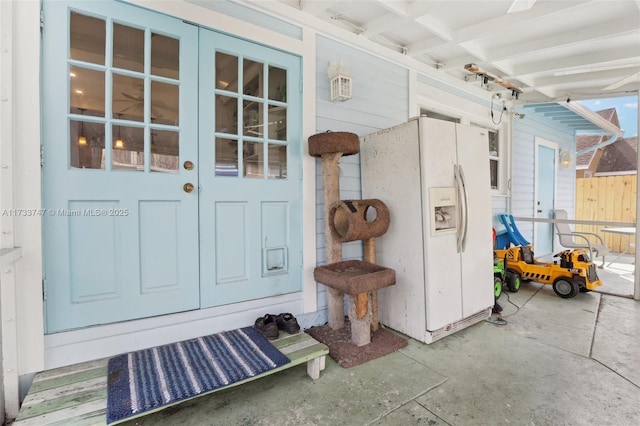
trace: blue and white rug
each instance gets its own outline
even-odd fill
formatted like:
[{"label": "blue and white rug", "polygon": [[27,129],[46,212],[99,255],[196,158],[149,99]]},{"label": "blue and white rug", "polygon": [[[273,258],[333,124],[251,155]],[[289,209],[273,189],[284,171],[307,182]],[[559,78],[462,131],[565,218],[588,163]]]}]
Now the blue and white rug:
[{"label": "blue and white rug", "polygon": [[121,355],[111,358],[108,364],[107,424],[111,424],[137,416],[148,411],[153,411],[263,373],[289,363],[289,359],[278,350],[252,327],[244,328]]}]

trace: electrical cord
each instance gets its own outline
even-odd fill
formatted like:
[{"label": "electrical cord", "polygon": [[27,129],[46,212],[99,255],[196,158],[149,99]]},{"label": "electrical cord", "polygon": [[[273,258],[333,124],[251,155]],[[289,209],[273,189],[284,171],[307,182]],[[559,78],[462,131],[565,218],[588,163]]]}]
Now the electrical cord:
[{"label": "electrical cord", "polygon": [[494,125],[496,125],[500,124],[502,120],[503,114],[506,108],[503,105],[500,112],[500,115],[497,122],[495,121],[494,116],[494,99],[495,95],[491,97],[490,112],[491,118]]},{"label": "electrical cord", "polygon": [[503,317],[510,317],[518,313],[520,308],[521,307],[515,304],[515,303],[511,301],[508,293],[503,293],[506,295],[507,299],[508,302],[516,308],[516,311],[512,313],[505,315],[500,315]]}]

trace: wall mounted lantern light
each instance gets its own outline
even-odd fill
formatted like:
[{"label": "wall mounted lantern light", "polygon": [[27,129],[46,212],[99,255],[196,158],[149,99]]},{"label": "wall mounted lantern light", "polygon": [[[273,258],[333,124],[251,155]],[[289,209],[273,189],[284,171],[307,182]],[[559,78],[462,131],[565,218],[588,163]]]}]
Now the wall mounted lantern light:
[{"label": "wall mounted lantern light", "polygon": [[352,78],[348,70],[344,66],[341,61],[338,63],[331,61],[327,71],[330,83],[330,90],[331,100],[342,102],[352,98]]},{"label": "wall mounted lantern light", "polygon": [[570,152],[566,150],[560,150],[559,155],[559,163],[561,168],[569,168],[573,165],[573,160],[572,156]]}]

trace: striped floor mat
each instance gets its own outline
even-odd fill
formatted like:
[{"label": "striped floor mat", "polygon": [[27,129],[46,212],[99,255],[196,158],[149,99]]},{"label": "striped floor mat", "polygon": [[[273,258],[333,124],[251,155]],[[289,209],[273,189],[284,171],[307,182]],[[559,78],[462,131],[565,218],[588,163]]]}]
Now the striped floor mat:
[{"label": "striped floor mat", "polygon": [[208,336],[117,356],[109,360],[107,390],[107,423],[112,424],[138,416],[146,412],[150,412],[260,374],[289,363],[289,359],[279,351],[251,326]]}]

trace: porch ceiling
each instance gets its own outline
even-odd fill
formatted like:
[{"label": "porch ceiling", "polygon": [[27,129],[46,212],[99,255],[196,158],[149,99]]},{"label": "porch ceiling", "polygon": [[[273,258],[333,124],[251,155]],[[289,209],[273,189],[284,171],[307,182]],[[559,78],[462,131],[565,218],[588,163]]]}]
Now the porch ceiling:
[{"label": "porch ceiling", "polygon": [[501,79],[522,89],[519,99],[526,103],[555,102],[569,98],[573,100],[620,96],[637,93],[640,87],[640,1],[636,0],[536,0],[501,0],[483,1],[461,0],[232,0],[238,3],[285,17],[295,22],[329,30],[342,36],[364,38],[374,44],[412,58],[422,66],[431,67],[474,85],[484,85],[483,79],[465,70],[465,64],[475,64],[484,73],[497,78],[487,84],[487,90],[511,92],[495,82]]}]

